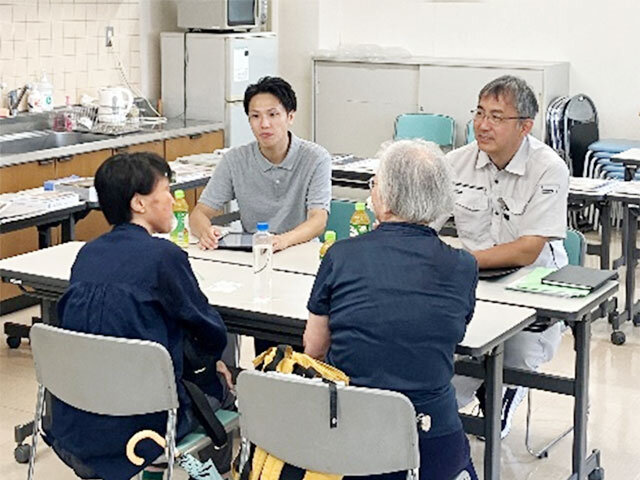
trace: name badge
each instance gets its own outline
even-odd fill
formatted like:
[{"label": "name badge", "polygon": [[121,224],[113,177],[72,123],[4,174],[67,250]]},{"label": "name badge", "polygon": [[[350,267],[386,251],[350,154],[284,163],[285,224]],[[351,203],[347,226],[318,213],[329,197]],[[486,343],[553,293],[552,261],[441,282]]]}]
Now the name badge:
[{"label": "name badge", "polygon": [[559,189],[559,185],[557,184],[544,184],[540,186],[541,190],[542,195],[553,195],[558,193]]}]

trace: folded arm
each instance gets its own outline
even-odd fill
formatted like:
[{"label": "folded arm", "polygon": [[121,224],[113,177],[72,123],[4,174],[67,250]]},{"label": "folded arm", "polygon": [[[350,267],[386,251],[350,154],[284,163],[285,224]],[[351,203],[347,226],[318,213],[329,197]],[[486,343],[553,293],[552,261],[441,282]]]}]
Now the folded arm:
[{"label": "folded arm", "polygon": [[525,266],[532,264],[539,256],[545,244],[549,239],[545,237],[532,235],[530,236],[523,236],[511,242],[501,244],[482,250],[476,250],[471,252],[477,260],[479,269]]}]

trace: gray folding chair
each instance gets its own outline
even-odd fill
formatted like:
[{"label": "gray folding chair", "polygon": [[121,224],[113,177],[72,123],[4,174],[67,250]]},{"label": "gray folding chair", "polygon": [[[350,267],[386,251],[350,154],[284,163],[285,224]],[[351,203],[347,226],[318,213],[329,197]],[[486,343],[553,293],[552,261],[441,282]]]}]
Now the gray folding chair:
[{"label": "gray folding chair", "polygon": [[[168,462],[168,480],[172,478],[176,450],[175,437],[177,418],[178,398],[172,361],[165,347],[155,342],[120,338],[81,333],[37,323],[31,328],[30,336],[37,380],[39,384],[28,474],[29,480],[33,477],[37,444],[43,414],[45,389],[67,404],[79,409],[98,414],[117,416],[129,416],[164,411],[168,411],[165,454]],[[187,435],[177,448],[183,453],[198,451],[209,443],[210,439],[203,433]],[[237,413],[219,410],[216,414],[230,432],[237,424]]]},{"label": "gray folding chair", "polygon": [[237,389],[242,441],[241,469],[248,458],[250,442],[288,463],[303,469],[331,474],[354,475],[368,475],[407,470],[410,478],[419,479],[419,465],[418,432],[414,407],[403,394],[384,390],[337,385],[337,422],[330,426],[330,386],[320,380],[271,372],[244,371],[238,376]]}]

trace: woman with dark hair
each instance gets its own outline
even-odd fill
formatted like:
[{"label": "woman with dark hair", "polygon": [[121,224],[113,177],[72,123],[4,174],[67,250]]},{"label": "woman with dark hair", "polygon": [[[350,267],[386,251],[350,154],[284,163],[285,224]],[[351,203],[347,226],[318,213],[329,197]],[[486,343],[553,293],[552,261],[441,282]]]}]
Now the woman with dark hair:
[{"label": "woman with dark hair", "polygon": [[[179,439],[195,427],[189,399],[181,382],[184,372],[183,357],[184,337],[187,332],[193,341],[213,356],[218,371],[223,373],[228,381],[221,382],[215,373],[199,385],[208,396],[213,408],[218,408],[228,400],[231,385],[229,372],[219,360],[226,343],[226,329],[219,315],[209,304],[199,287],[185,252],[167,240],[153,237],[153,233],[168,233],[172,227],[173,213],[173,198],[169,188],[171,170],[164,159],[150,152],[114,155],[97,170],[95,184],[102,211],[114,229],[84,246],[80,251],[72,268],[70,286],[59,302],[58,311],[61,327],[80,332],[154,341],[166,347],[173,361],[178,389],[179,404],[177,432]],[[52,404],[52,424],[46,431],[45,440],[81,478],[101,478],[107,480],[122,480],[132,478],[140,468],[129,463],[124,453],[127,441],[136,432],[147,428],[163,433],[166,429],[166,412],[130,417],[111,417],[81,411],[54,398]],[[138,450],[149,463],[163,453],[159,447],[143,441]]]}]

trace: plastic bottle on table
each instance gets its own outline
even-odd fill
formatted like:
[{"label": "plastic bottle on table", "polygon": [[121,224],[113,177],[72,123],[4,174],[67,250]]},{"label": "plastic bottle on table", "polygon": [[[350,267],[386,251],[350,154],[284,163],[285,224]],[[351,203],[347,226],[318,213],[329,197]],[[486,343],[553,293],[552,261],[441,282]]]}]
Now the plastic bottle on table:
[{"label": "plastic bottle on table", "polygon": [[273,236],[268,232],[269,227],[268,223],[260,222],[257,225],[257,230],[254,234],[252,243],[253,259],[254,285],[254,300],[259,301],[267,301],[271,299],[272,293],[272,268]]},{"label": "plastic bottle on table", "polygon": [[324,242],[321,247],[319,252],[319,256],[321,260],[322,260],[329,248],[335,243],[336,239],[336,232],[331,230],[326,230],[324,237]]},{"label": "plastic bottle on table", "polygon": [[349,237],[355,237],[369,232],[371,228],[371,223],[368,215],[365,210],[365,202],[359,202],[355,204],[355,211],[350,220]]},{"label": "plastic bottle on table", "polygon": [[174,194],[175,200],[173,206],[173,211],[176,222],[175,227],[170,234],[170,238],[172,242],[183,248],[187,248],[189,244],[188,217],[189,207],[185,199],[185,194],[183,190],[176,190]]}]

